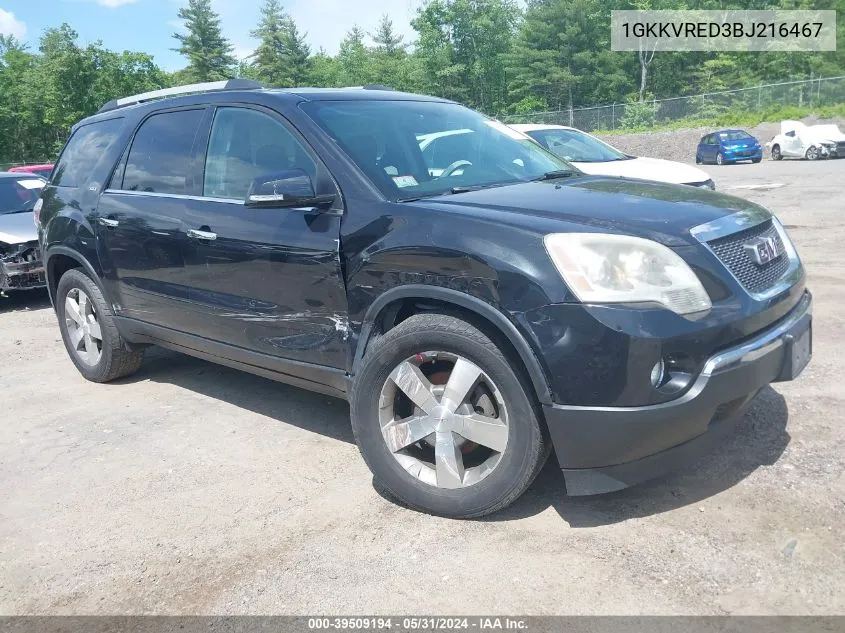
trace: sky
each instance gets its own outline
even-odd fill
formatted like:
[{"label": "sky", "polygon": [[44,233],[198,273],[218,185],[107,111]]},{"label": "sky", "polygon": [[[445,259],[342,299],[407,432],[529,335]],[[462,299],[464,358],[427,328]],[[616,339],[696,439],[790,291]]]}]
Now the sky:
[{"label": "sky", "polygon": [[[150,53],[161,67],[167,70],[183,68],[186,62],[179,54],[169,50],[177,44],[171,35],[182,26],[177,16],[178,10],[188,0],[0,0],[0,33],[13,35],[30,44],[31,50],[37,50],[39,36],[45,28],[56,27],[67,21],[79,34],[81,46],[101,39],[106,48],[119,51],[128,50]],[[307,40],[315,53],[321,46],[330,54],[337,53],[339,42],[353,25],[357,24],[367,32],[373,32],[382,14],[388,14],[398,32],[404,35],[406,43],[414,40],[414,33],[409,21],[423,0],[283,0],[284,8],[296,21],[301,31],[307,32]],[[248,34],[254,28],[259,16],[259,0],[212,0],[212,4],[221,17],[223,31],[234,47],[236,56],[243,59],[253,51],[257,42]]]}]

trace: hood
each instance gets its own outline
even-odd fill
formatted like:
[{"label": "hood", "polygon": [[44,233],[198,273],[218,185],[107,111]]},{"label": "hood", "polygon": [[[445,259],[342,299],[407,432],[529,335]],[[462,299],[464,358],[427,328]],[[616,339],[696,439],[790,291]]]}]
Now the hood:
[{"label": "hood", "polygon": [[703,183],[709,180],[710,176],[700,169],[682,163],[660,159],[640,157],[627,160],[594,163],[572,162],[578,169],[587,174],[596,175],[615,176],[648,180],[673,184]]},{"label": "hood", "polygon": [[524,183],[420,200],[406,204],[428,209],[460,212],[491,216],[501,213],[517,214],[520,218],[507,218],[508,223],[531,225],[542,231],[591,231],[629,234],[657,241],[668,246],[681,246],[699,243],[690,234],[690,228],[742,211],[758,211],[762,207],[743,199],[703,189],[616,178],[575,176],[551,181]]},{"label": "hood", "polygon": [[825,142],[830,142],[835,143],[845,141],[845,136],[836,125],[825,124],[823,125],[809,126],[800,131],[800,135],[803,140],[816,143]]},{"label": "hood", "polygon": [[26,212],[0,215],[0,241],[10,245],[37,240],[37,231],[34,222],[33,211]]}]

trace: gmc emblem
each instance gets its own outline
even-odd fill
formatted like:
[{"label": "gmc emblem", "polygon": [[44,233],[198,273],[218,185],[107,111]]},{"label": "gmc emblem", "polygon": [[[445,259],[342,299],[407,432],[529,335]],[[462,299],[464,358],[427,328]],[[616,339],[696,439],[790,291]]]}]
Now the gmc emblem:
[{"label": "gmc emblem", "polygon": [[762,266],[774,260],[782,254],[782,250],[778,241],[773,237],[762,237],[743,245],[752,260],[757,266]]}]

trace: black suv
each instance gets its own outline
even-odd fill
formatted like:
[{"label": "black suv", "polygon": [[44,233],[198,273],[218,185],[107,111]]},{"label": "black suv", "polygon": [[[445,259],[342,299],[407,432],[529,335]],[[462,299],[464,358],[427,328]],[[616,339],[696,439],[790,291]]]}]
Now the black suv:
[{"label": "black suv", "polygon": [[742,199],[687,187],[584,175],[521,134],[476,112],[445,100],[372,88],[267,90],[240,79],[217,85],[190,86],[119,99],[76,125],[36,209],[49,288],[69,356],[86,379],[105,383],[138,370],[145,345],[155,344],[350,401],[353,431],[363,456],[382,488],[411,507],[451,517],[476,517],[505,507],[524,493],[554,447],[570,495],[615,491],[687,462],[725,433],[765,384],[796,378],[811,355],[811,299],[800,260],[782,225],[766,210]]}]

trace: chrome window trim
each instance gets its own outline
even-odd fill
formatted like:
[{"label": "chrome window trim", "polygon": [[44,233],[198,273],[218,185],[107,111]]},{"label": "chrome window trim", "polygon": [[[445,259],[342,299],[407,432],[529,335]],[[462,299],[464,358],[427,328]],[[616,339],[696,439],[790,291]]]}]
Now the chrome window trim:
[{"label": "chrome window trim", "polygon": [[[781,222],[775,216],[763,209],[759,208],[739,212],[692,228],[689,233],[706,248],[717,260],[744,291],[755,300],[764,301],[772,298],[787,290],[797,283],[803,277],[803,270],[799,256],[793,244]],[[788,268],[777,282],[770,288],[763,292],[753,293],[748,291],[730,269],[716,254],[710,246],[709,242],[756,226],[770,219],[773,226],[778,233],[784,246],[789,263]]]},{"label": "chrome window trim", "polygon": [[177,194],[171,193],[138,191],[115,189],[107,189],[102,193],[107,194],[115,194],[135,196],[152,197],[188,200],[193,200],[207,202],[245,205],[245,200],[226,198],[219,198],[204,196]]}]

